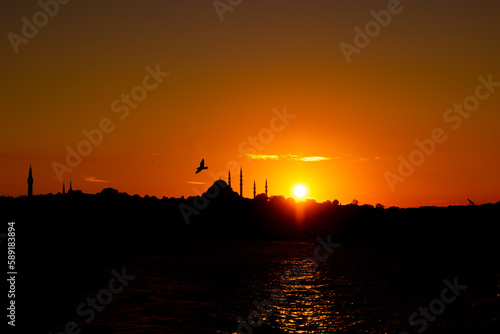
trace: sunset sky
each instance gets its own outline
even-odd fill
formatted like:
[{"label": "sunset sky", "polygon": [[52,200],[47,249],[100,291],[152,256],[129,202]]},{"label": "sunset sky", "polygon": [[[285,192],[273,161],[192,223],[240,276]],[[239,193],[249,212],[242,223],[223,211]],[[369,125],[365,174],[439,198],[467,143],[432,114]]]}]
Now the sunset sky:
[{"label": "sunset sky", "polygon": [[[55,8],[54,1],[46,0],[53,16],[42,14],[39,2],[6,0],[0,6],[2,40],[0,44],[2,108],[0,115],[0,195],[18,196],[27,194],[28,168],[32,164],[35,194],[58,193],[63,187],[53,166],[69,167],[59,175],[67,186],[93,194],[108,186],[132,194],[174,197],[198,195],[221,176],[224,180],[230,167],[234,190],[239,190],[239,167],[244,169],[244,195],[251,198],[254,179],[261,194],[267,177],[270,195],[292,196],[293,184],[302,183],[308,186],[310,196],[319,201],[337,199],[344,204],[356,199],[361,203],[408,206],[466,204],[468,197],[478,204],[500,201],[500,30],[498,1],[415,0],[389,1],[290,1],[246,0],[224,12],[211,1],[162,1],[156,0],[70,1]],[[89,151],[84,132],[96,134],[88,155],[67,165],[67,147]],[[400,156],[419,163],[406,177],[399,174]],[[411,153],[418,149],[415,140],[428,143],[436,128],[440,142],[427,145],[428,153]],[[209,169],[195,175],[195,170],[203,157]],[[357,49],[347,57],[341,46],[348,44]],[[367,24],[370,36],[354,38],[358,31],[365,31]],[[470,104],[459,113],[449,109],[465,103]],[[388,182],[388,175],[400,175],[395,183]],[[25,22],[40,24],[36,33]],[[368,24],[375,20],[373,12],[384,24]]]}]

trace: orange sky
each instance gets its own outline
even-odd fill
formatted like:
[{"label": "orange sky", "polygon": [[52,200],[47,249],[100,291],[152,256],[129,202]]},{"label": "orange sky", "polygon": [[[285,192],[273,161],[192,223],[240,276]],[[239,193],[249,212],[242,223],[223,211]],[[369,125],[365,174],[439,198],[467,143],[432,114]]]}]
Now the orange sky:
[{"label": "orange sky", "polygon": [[[26,195],[29,163],[33,166],[35,194],[60,192],[62,187],[53,166],[55,162],[66,165],[67,145],[73,149],[86,139],[82,131],[97,129],[103,121],[107,130],[78,165],[60,175],[65,183],[91,194],[109,186],[130,194],[176,197],[195,195],[214,181],[211,173],[225,175],[230,162],[234,189],[239,189],[239,166],[244,170],[244,196],[251,196],[254,179],[261,193],[268,178],[270,195],[290,195],[290,186],[301,181],[309,186],[311,196],[318,200],[337,199],[342,203],[352,202],[404,206],[466,204],[469,197],[478,204],[500,201],[500,131],[500,87],[480,87],[479,76],[500,83],[498,4],[494,1],[401,1],[398,12],[371,40],[347,61],[340,46],[342,42],[355,46],[355,26],[363,28],[374,18],[370,11],[387,10],[389,1],[251,1],[246,1],[224,13],[222,22],[211,0],[189,4],[185,1],[146,1],[72,1],[60,7],[27,43],[13,46],[7,34],[22,35],[23,17],[30,19],[41,9],[37,2],[21,4],[10,1],[1,3],[2,57],[2,111],[0,115],[0,195]],[[447,140],[435,145],[435,150],[409,176],[391,186],[386,179],[387,172],[398,174],[399,155],[407,159],[417,147],[414,141],[428,139],[435,128],[441,128]],[[458,113],[446,114],[454,104],[473,103],[478,89],[483,99],[455,130]],[[195,176],[194,171],[203,157],[209,169]],[[138,97],[137,105],[120,101],[125,94]],[[295,118],[272,121],[284,109]],[[260,156],[245,156],[253,146]],[[302,161],[309,157],[324,157],[319,161]],[[257,137],[257,147],[251,145],[249,137]]]}]

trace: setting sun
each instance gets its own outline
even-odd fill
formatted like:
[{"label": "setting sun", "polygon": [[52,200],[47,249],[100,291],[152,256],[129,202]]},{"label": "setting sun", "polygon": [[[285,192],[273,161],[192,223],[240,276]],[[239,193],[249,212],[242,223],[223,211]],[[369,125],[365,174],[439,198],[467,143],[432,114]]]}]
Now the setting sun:
[{"label": "setting sun", "polygon": [[299,185],[295,187],[294,191],[295,195],[299,198],[303,198],[306,194],[307,191],[305,187],[301,185]]},{"label": "setting sun", "polygon": [[292,197],[296,200],[304,200],[310,196],[310,190],[309,186],[305,183],[301,182],[295,182],[290,188],[290,193]]}]

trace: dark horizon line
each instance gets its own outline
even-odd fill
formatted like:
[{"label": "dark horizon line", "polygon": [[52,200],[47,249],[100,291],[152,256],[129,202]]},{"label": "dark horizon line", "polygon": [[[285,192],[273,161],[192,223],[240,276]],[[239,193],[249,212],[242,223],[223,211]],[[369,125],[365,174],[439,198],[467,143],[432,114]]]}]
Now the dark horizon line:
[{"label": "dark horizon line", "polygon": [[[141,196],[138,194],[131,195],[126,192],[121,192],[113,187],[107,187],[96,193],[85,193],[81,190],[73,190],[65,193],[59,192],[58,193],[34,194],[31,197],[27,195],[21,195],[16,197],[8,195],[1,195],[0,199],[23,199],[30,200],[39,197],[56,196],[61,197],[63,196],[77,198],[73,195],[95,196],[118,197],[121,195],[130,197],[130,198],[151,200],[179,200],[183,201],[192,198],[200,197],[200,195],[196,195],[185,197],[184,195],[180,197],[168,197],[164,196],[160,198],[154,195],[153,196],[147,195]],[[411,208],[440,207],[444,208],[449,207],[466,207],[473,206],[496,205],[500,205],[500,201],[480,204],[465,204],[440,206],[432,205],[413,206],[405,207],[393,206],[387,207],[379,202],[375,205],[366,203],[364,204],[354,204],[355,199],[352,203],[342,204],[337,199],[331,200],[325,200],[320,202],[313,198],[307,198],[301,201],[298,201],[291,196],[288,197],[284,195],[273,195],[271,196],[267,196],[268,201],[274,198],[281,198],[285,200],[293,200],[294,203],[307,202],[313,202],[317,204],[327,204],[337,206],[347,206],[370,207],[381,209],[398,208]],[[254,200],[261,201],[266,194],[262,193],[256,196],[256,198],[242,197],[238,196],[236,197],[242,200]]]}]

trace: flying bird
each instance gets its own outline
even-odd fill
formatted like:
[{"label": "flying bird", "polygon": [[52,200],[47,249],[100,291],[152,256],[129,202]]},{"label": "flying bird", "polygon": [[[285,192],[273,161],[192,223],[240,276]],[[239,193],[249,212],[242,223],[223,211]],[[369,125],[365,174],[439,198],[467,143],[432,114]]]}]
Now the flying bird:
[{"label": "flying bird", "polygon": [[201,163],[200,161],[200,165],[201,166],[197,167],[196,173],[194,174],[197,174],[203,170],[204,169],[208,169],[208,167],[205,167],[204,159],[202,159]]}]

